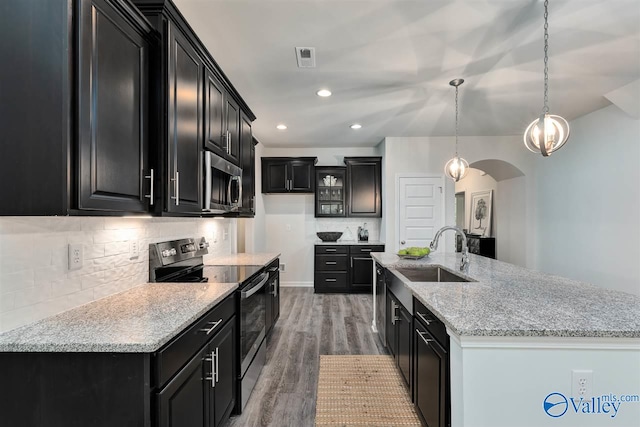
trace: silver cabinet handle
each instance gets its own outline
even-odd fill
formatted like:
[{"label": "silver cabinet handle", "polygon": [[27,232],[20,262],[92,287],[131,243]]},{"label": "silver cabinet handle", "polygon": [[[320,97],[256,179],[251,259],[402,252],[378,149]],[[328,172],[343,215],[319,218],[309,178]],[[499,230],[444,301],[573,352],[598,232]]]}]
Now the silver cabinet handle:
[{"label": "silver cabinet handle", "polygon": [[334,248],[325,248],[325,252],[336,252],[336,249]]},{"label": "silver cabinet handle", "polygon": [[221,323],[222,323],[223,319],[219,319],[218,321],[214,322],[208,322],[209,325],[211,325],[211,328],[207,329],[206,328],[198,330],[201,332],[206,332],[207,336],[208,335]]},{"label": "silver cabinet handle", "polygon": [[398,319],[398,318],[396,315],[396,311],[398,307],[393,300],[392,302],[391,300],[391,321],[392,325],[396,325],[395,324]]},{"label": "silver cabinet handle", "polygon": [[370,252],[374,249],[370,248],[361,248],[360,251],[363,252]]},{"label": "silver cabinet handle", "polygon": [[274,297],[278,297],[279,281],[280,280],[276,280],[274,283]]},{"label": "silver cabinet handle", "polygon": [[145,179],[150,179],[150,193],[149,195],[145,195],[145,197],[150,199],[150,203],[149,203],[152,207],[154,204],[154,169],[152,168],[150,169],[150,173],[149,175],[145,175]]},{"label": "silver cabinet handle", "polygon": [[329,278],[325,279],[325,282],[337,282],[337,279],[333,278]]},{"label": "silver cabinet handle", "polygon": [[429,320],[425,318],[425,316],[421,313],[416,311],[416,313],[427,326],[431,325],[429,324],[434,320]]},{"label": "silver cabinet handle", "polygon": [[403,245],[406,243],[405,240],[402,240],[400,243]]},{"label": "silver cabinet handle", "polygon": [[432,339],[425,338],[426,333],[421,331],[417,329],[415,330],[422,339],[426,345],[429,345],[429,342],[435,341]]},{"label": "silver cabinet handle", "polygon": [[[215,354],[215,379],[214,386],[215,388],[215,382],[216,384],[219,380],[219,349],[220,348],[216,347]],[[213,352],[212,355],[213,357]]]},{"label": "silver cabinet handle", "polygon": [[338,263],[335,261],[327,261],[326,260],[325,265],[335,265]]},{"label": "silver cabinet handle", "polygon": [[230,154],[231,154],[232,139],[232,135],[231,132],[227,131],[228,138],[227,141],[227,153]]},{"label": "silver cabinet handle", "polygon": [[175,196],[173,196],[170,198],[175,200],[175,205],[179,207],[179,173],[177,170],[175,173],[175,177],[170,180],[174,182],[174,190]]},{"label": "silver cabinet handle", "polygon": [[211,357],[208,357],[203,360],[209,362],[210,362],[211,370],[211,375],[204,378],[205,380],[210,381],[211,381],[211,387],[215,389],[215,381],[216,383],[215,374],[215,366],[214,357],[214,353],[212,350],[211,355]]}]

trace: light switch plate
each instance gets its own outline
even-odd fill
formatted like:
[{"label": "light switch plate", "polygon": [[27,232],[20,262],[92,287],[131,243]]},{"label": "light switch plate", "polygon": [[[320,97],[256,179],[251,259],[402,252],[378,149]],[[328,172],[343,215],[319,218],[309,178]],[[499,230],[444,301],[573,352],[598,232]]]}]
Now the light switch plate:
[{"label": "light switch plate", "polygon": [[139,257],[139,242],[136,240],[131,240],[129,244],[129,255],[130,259],[137,258]]}]

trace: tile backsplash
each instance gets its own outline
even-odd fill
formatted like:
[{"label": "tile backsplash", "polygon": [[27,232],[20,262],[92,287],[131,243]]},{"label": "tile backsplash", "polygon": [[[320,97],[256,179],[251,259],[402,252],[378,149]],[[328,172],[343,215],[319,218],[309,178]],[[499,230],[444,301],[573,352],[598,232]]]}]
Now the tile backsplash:
[{"label": "tile backsplash", "polygon": [[[148,282],[148,244],[156,242],[188,237],[205,237],[210,243],[209,254],[205,258],[205,263],[214,259],[216,255],[226,255],[236,251],[236,220],[230,219],[83,217],[0,217],[0,333]],[[68,244],[81,244],[83,249],[83,268],[71,272],[68,268]],[[139,250],[137,256],[131,256],[130,247],[132,242],[137,242]]]},{"label": "tile backsplash", "polygon": [[315,224],[316,232],[333,231],[343,232],[343,234],[339,240],[340,241],[352,241],[357,240],[357,231],[359,226],[363,226],[366,222],[366,226],[369,233],[369,241],[380,241],[380,234],[381,220],[377,218],[366,219],[342,218],[315,218]]}]

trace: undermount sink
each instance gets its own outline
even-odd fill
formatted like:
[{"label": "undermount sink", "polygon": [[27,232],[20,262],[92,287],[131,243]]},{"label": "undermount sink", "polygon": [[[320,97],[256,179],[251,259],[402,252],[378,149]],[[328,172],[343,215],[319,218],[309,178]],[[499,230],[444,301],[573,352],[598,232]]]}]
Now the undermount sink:
[{"label": "undermount sink", "polygon": [[439,267],[427,267],[423,268],[397,268],[396,270],[412,282],[474,282],[474,280],[470,280]]}]

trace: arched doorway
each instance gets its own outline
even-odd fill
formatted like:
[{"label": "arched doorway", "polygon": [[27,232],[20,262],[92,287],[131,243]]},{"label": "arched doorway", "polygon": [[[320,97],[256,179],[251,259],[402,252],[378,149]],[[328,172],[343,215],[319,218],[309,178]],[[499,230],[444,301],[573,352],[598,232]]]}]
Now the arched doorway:
[{"label": "arched doorway", "polygon": [[[527,215],[526,200],[525,174],[517,167],[507,161],[496,159],[484,159],[470,163],[470,170],[467,176],[456,184],[456,222],[462,221],[465,229],[469,229],[471,213],[471,200],[473,193],[492,190],[492,217],[491,236],[496,238],[496,259],[526,267],[526,219]],[[458,211],[464,209],[463,213]]]}]

